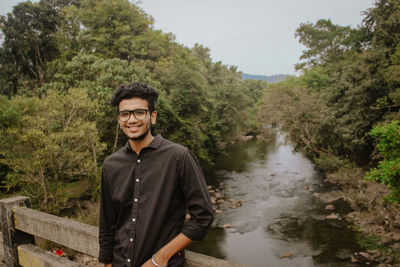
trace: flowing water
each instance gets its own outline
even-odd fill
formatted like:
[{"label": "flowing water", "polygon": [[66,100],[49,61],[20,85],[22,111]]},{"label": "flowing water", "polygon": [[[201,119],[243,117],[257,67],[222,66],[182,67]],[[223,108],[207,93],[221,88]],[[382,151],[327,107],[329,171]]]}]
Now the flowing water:
[{"label": "flowing water", "polygon": [[[357,240],[357,234],[347,227],[347,222],[339,219],[329,221],[325,218],[330,212],[325,211],[325,205],[313,196],[316,192],[323,190],[322,177],[311,162],[300,153],[294,152],[292,147],[284,142],[283,135],[278,133],[272,142],[262,142],[254,140],[234,145],[230,148],[227,154],[216,161],[213,169],[206,172],[207,182],[219,190],[225,200],[225,204],[220,207],[222,212],[217,214],[213,226],[209,231],[204,241],[192,244],[189,249],[201,253],[254,267],[279,266],[352,266],[349,259],[351,254],[360,250]],[[336,212],[341,213],[346,212],[347,206],[335,203]],[[242,205],[236,208],[229,207],[229,201],[241,201]],[[223,228],[229,224],[232,228]]]}]

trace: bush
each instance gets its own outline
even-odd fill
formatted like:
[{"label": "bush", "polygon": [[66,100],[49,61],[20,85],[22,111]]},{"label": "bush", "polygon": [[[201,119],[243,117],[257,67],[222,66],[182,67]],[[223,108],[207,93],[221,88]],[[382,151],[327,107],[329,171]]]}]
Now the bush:
[{"label": "bush", "polygon": [[400,130],[399,121],[395,120],[388,124],[374,127],[371,131],[371,135],[378,140],[377,148],[383,159],[379,163],[377,168],[373,168],[367,173],[366,178],[369,180],[374,180],[386,184],[391,191],[390,195],[388,195],[386,199],[390,202],[400,202]]},{"label": "bush", "polygon": [[336,171],[341,167],[344,165],[344,161],[341,159],[335,156],[331,155],[326,155],[322,154],[314,159],[316,164],[317,164],[318,168],[324,171],[328,172],[332,172]]}]

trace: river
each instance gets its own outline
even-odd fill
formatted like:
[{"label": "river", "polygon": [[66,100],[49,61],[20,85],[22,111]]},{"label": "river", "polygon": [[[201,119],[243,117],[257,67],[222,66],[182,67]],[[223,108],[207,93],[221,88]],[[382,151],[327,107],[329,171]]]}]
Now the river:
[{"label": "river", "polygon": [[[353,266],[350,261],[350,257],[354,252],[361,251],[357,241],[358,234],[348,228],[348,223],[340,218],[340,213],[346,212],[346,205],[338,206],[335,211],[327,211],[324,204],[314,197],[315,193],[324,190],[323,178],[311,162],[301,153],[293,151],[293,147],[285,143],[283,135],[279,133],[270,142],[253,140],[233,145],[229,148],[227,154],[217,159],[213,168],[205,172],[208,184],[222,196],[223,200],[219,208],[221,212],[217,214],[213,226],[209,231],[204,241],[193,243],[189,249],[201,253],[234,262],[256,267],[281,266]],[[325,219],[332,212],[339,213],[339,219]],[[242,203],[236,207],[232,207],[231,203]]]}]

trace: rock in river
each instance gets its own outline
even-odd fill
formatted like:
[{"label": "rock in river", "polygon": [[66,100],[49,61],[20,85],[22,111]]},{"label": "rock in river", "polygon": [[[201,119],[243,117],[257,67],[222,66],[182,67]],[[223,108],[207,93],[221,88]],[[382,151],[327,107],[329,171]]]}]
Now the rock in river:
[{"label": "rock in river", "polygon": [[335,220],[339,219],[339,215],[333,213],[329,215],[328,215],[325,217],[326,219]]},{"label": "rock in river", "polygon": [[327,210],[331,211],[335,209],[334,205],[330,204],[325,206],[325,210]]}]

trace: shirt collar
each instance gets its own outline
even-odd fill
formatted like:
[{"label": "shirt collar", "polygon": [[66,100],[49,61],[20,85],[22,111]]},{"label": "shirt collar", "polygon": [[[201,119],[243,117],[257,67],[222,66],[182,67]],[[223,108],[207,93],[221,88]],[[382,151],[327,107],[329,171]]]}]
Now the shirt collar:
[{"label": "shirt collar", "polygon": [[[149,145],[145,147],[155,148],[153,149],[158,149],[161,145],[163,141],[163,136],[162,138],[161,134],[157,134]],[[130,146],[129,140],[126,142],[125,149],[129,151],[133,151],[131,147]]]},{"label": "shirt collar", "polygon": [[163,136],[162,138],[161,134],[157,134],[152,141],[147,147],[152,147],[150,148],[158,149],[161,145],[163,141]]}]

